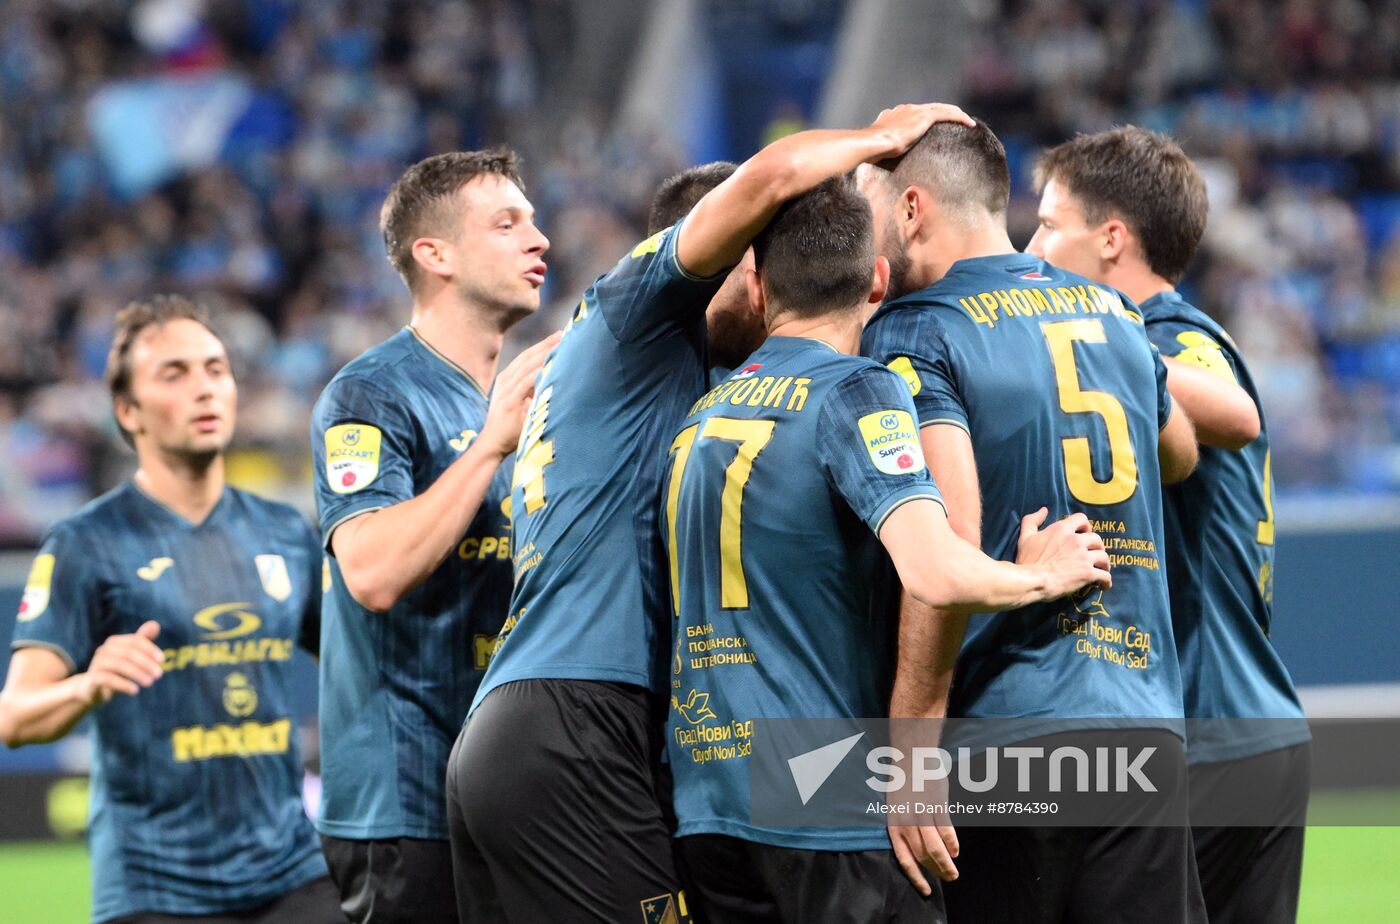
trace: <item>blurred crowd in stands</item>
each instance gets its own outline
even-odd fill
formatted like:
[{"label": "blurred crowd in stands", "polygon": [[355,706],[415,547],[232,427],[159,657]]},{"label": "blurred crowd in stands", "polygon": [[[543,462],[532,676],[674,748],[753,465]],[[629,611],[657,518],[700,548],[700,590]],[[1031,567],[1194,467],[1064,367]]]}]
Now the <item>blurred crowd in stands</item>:
[{"label": "blurred crowd in stands", "polygon": [[[215,310],[240,374],[240,422],[229,474],[240,484],[307,506],[307,418],[318,388],[338,367],[406,321],[408,297],[386,262],[376,224],[384,190],[408,163],[436,151],[507,142],[523,152],[528,193],[552,242],[546,309],[514,338],[518,346],[556,326],[589,282],[643,233],[647,202],[657,180],[685,164],[684,153],[657,139],[612,137],[606,106],[540,116],[541,100],[558,97],[558,61],[571,50],[571,20],[581,6],[564,0],[438,0],[366,2],[347,0],[5,0],[0,26],[0,529],[0,541],[22,543],[125,474],[132,460],[116,438],[101,377],[113,314],[125,301],[168,289],[198,296]],[[1012,215],[1018,241],[1033,231],[1035,200],[1028,173],[1040,146],[1127,120],[1171,132],[1201,161],[1213,194],[1207,245],[1183,288],[1226,322],[1254,366],[1274,439],[1273,466],[1279,490],[1400,492],[1400,0],[1081,0],[977,0],[966,70],[965,107],[988,119],[1007,143],[1018,185]],[[767,136],[816,117],[789,102],[773,110],[771,126],[730,153],[740,159]],[[841,3],[813,0],[810,16],[839,17]],[[773,3],[791,21],[803,2]],[[730,54],[762,54],[751,42],[733,44]]]}]

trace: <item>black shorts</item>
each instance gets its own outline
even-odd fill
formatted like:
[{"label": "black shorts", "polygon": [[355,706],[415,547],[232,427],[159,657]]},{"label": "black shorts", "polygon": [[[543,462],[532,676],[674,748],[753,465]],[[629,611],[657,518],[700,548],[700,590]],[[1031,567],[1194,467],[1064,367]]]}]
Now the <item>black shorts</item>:
[{"label": "black shorts", "polygon": [[340,908],[352,924],[455,924],[457,911],[453,888],[450,846],[447,841],[409,838],[372,840],[351,840],[322,835],[321,840],[331,876],[339,890]]},{"label": "black shorts", "polygon": [[336,890],[329,878],[323,876],[297,888],[270,902],[248,910],[210,915],[175,915],[156,913],[142,913],[109,920],[103,924],[344,924],[345,919],[338,905]]},{"label": "black shorts", "polygon": [[[1193,764],[1190,768],[1194,846],[1205,903],[1212,924],[1295,922],[1298,908],[1310,773],[1310,744],[1306,743],[1239,760]],[[1241,787],[1250,791],[1250,799],[1257,799],[1263,790],[1266,801],[1278,806],[1281,824],[1262,826],[1197,825],[1194,821],[1228,821],[1228,813],[1220,811],[1233,801],[1238,803]]]},{"label": "black shorts", "polygon": [[460,917],[463,924],[562,922],[634,922],[638,924],[681,924],[690,920],[673,855],[672,827],[662,807],[670,798],[659,770],[662,747],[660,703],[640,687],[606,682],[562,680],[527,680],[505,684],[492,691],[471,716],[459,736],[448,764],[448,816]]},{"label": "black shorts", "polygon": [[[1144,811],[1145,824],[1124,816],[1123,823],[1089,827],[962,825],[957,828],[960,852],[955,861],[960,877],[943,886],[950,921],[1016,922],[1020,924],[1131,924],[1147,920],[1162,924],[1204,924],[1206,919],[1192,846],[1191,831],[1186,824],[1187,778],[1184,747],[1180,738],[1166,730],[1138,729],[1078,732],[1035,740],[1050,752],[1061,740],[1088,747],[1098,742],[1116,746],[1127,740],[1157,748],[1158,771],[1151,773],[1164,801]],[[1163,817],[1178,817],[1178,824],[1160,824]],[[1162,805],[1180,806],[1163,812]]]},{"label": "black shorts", "polygon": [[892,849],[844,852],[797,849],[759,844],[728,836],[698,835],[679,839],[689,896],[705,924],[789,924],[904,924],[910,922],[941,924],[947,920],[937,880],[931,873],[928,877],[934,888],[931,897],[922,897],[901,871]]}]

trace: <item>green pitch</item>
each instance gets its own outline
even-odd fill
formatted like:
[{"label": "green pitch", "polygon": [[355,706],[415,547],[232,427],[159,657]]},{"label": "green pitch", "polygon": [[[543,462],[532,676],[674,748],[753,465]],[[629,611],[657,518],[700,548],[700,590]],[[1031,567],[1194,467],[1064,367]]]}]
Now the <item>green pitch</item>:
[{"label": "green pitch", "polygon": [[[1400,827],[1313,827],[1307,834],[1300,921],[1309,924],[1343,921],[1353,924],[1391,924],[1400,908],[1400,877],[1395,876],[1395,866],[1400,857]],[[0,919],[10,924],[86,924],[90,900],[86,851],[80,844],[27,843],[0,846]]]}]

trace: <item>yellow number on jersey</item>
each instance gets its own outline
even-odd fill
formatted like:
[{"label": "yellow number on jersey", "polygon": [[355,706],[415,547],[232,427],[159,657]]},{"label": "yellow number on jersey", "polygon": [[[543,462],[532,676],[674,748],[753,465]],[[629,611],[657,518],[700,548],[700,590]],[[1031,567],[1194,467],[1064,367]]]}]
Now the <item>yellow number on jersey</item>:
[{"label": "yellow number on jersey", "polygon": [[1111,505],[1127,500],[1136,491],[1138,471],[1126,413],[1120,401],[1106,392],[1082,390],[1080,384],[1074,351],[1074,342],[1103,343],[1108,340],[1100,319],[1084,319],[1044,324],[1042,330],[1048,342],[1056,377],[1060,407],[1066,414],[1095,413],[1104,421],[1108,437],[1113,473],[1108,481],[1100,482],[1094,477],[1089,438],[1069,437],[1061,439],[1068,486],[1074,497],[1086,504]]},{"label": "yellow number on jersey", "polygon": [[1266,454],[1263,467],[1263,490],[1266,518],[1257,522],[1257,543],[1265,545],[1274,545],[1274,521],[1273,496],[1271,478],[1271,449]]},{"label": "yellow number on jersey", "polygon": [[543,434],[548,421],[550,400],[552,396],[553,385],[541,391],[530,409],[517,451],[512,483],[512,490],[523,485],[526,513],[533,513],[544,506],[547,502],[544,475],[544,469],[555,461],[553,440],[543,440]]},{"label": "yellow number on jersey", "polygon": [[721,568],[721,606],[727,609],[745,609],[749,604],[747,583],[742,564],[742,514],[745,487],[750,479],[754,462],[771,438],[776,424],[770,420],[748,420],[716,417],[705,421],[703,431],[698,423],[686,428],[677,435],[670,450],[674,458],[667,497],[668,541],[673,602],[678,615],[680,591],[677,546],[677,521],[680,487],[691,449],[697,437],[739,443],[735,458],[726,468],[725,485],[721,499],[720,536]]}]

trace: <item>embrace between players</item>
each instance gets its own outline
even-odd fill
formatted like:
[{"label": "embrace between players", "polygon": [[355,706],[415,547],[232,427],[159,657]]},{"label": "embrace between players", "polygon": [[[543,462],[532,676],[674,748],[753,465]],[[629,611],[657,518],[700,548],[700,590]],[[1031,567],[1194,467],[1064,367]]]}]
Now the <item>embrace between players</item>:
[{"label": "embrace between players", "polygon": [[[1233,343],[1173,290],[1205,226],[1201,179],[1169,140],[1131,128],[1073,140],[1041,161],[1042,229],[1024,255],[1007,238],[1008,166],[999,140],[956,107],[934,104],[888,109],[865,130],[803,132],[774,142],[742,165],[706,164],[667,180],[654,200],[649,236],[583,294],[567,327],[496,372],[505,331],[538,308],[547,248],[509,152],[439,154],[411,167],[390,191],[380,220],[389,256],[413,295],[411,324],[342,369],[318,400],[311,425],[320,537],[287,525],[295,514],[223,485],[221,453],[232,432],[235,388],[220,344],[194,306],[168,298],[126,310],[109,370],[117,420],[139,453],[136,478],[53,529],[29,579],[0,712],[7,745],[58,738],[95,706],[94,921],[705,921],[1090,921],[1139,920],[1292,920],[1302,829],[1288,824],[1242,845],[1234,831],[1124,825],[1094,828],[774,828],[751,823],[745,757],[697,762],[682,744],[697,726],[782,717],[1052,717],[1127,722],[1184,774],[1188,760],[1225,770],[1242,760],[1305,758],[1306,737],[1236,742],[1187,758],[1182,716],[1301,716],[1290,682],[1267,642],[1273,523],[1257,400]],[[322,792],[318,847],[298,806],[285,688],[291,645],[319,615]],[[1205,475],[1258,507],[1258,534],[1196,516],[1184,526],[1164,482],[1187,491]],[[1133,668],[1082,653],[1064,624],[1091,609],[1150,638]],[[1147,551],[1115,567],[1091,521]],[[720,639],[738,658],[689,658],[684,638]],[[1235,541],[1240,559],[1205,564],[1191,549]],[[1218,664],[1222,633],[1248,663]],[[1123,203],[1124,176],[1155,193]]]}]

